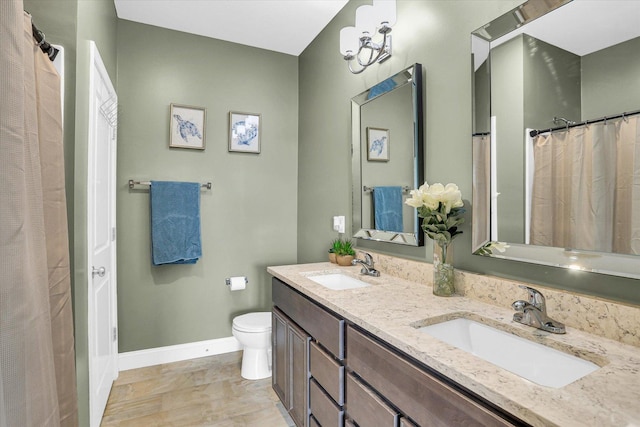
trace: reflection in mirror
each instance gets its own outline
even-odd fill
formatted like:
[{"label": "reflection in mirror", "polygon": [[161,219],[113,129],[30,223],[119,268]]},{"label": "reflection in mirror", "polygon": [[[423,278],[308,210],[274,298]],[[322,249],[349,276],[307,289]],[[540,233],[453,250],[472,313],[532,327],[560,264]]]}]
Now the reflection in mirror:
[{"label": "reflection in mirror", "polygon": [[[472,33],[474,104],[473,166],[474,206],[472,243],[475,253],[504,258],[636,278],[640,276],[640,156],[640,1],[574,0],[557,2],[553,11],[538,10],[539,19],[504,27],[504,16]],[[491,253],[491,241],[506,241],[510,247],[503,253]],[[531,0],[505,15],[510,19],[529,5],[543,3]]]},{"label": "reflection in mirror", "polygon": [[353,223],[354,237],[358,238],[416,246],[424,246],[424,240],[416,210],[404,204],[410,189],[417,188],[424,180],[424,166],[422,90],[422,65],[415,64],[352,98],[352,131]]}]

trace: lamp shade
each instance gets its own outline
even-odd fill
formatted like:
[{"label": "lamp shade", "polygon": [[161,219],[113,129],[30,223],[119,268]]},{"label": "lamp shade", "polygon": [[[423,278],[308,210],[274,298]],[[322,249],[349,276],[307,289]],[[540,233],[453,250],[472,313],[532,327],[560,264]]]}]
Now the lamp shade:
[{"label": "lamp shade", "polygon": [[340,32],[340,51],[343,56],[347,55],[347,51],[351,51],[352,54],[356,54],[358,50],[359,46],[359,39],[360,33],[356,27],[343,27]]},{"label": "lamp shade", "polygon": [[368,32],[370,36],[374,36],[376,29],[380,23],[379,17],[378,10],[371,5],[364,5],[356,8],[356,16],[355,25],[358,31],[358,35],[365,32]]},{"label": "lamp shade", "polygon": [[373,0],[373,7],[378,10],[378,16],[380,20],[379,22],[386,21],[389,26],[393,26],[396,22],[397,17],[396,6],[396,0]]}]

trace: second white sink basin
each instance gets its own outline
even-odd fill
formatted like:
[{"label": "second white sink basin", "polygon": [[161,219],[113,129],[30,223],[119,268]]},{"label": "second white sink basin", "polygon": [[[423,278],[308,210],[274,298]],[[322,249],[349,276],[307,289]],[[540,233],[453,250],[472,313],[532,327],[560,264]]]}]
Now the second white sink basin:
[{"label": "second white sink basin", "polygon": [[370,284],[341,273],[332,273],[330,274],[323,274],[307,276],[307,278],[329,289],[336,290],[342,290],[366,287],[371,285]]},{"label": "second white sink basin", "polygon": [[456,319],[417,328],[418,330],[483,359],[495,365],[540,385],[555,388],[561,388],[597,370],[599,366],[593,363],[544,345],[536,343],[512,334],[466,318]]}]

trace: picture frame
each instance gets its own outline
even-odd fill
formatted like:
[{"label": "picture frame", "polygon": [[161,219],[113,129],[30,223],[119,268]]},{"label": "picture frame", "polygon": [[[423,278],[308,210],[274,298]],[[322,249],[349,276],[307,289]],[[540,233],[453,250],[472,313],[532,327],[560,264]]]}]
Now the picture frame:
[{"label": "picture frame", "polygon": [[390,160],[389,144],[390,140],[390,134],[389,129],[376,128],[372,127],[367,127],[367,161],[379,161],[386,162]]},{"label": "picture frame", "polygon": [[239,152],[260,154],[261,149],[261,114],[229,111],[229,141],[228,152]]},{"label": "picture frame", "polygon": [[170,129],[169,148],[180,148],[201,150],[205,150],[206,108],[172,103],[170,106]]}]

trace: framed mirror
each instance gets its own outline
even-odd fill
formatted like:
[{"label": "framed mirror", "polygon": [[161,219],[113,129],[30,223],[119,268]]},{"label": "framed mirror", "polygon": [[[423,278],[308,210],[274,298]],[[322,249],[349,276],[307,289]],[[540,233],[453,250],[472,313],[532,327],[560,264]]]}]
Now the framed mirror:
[{"label": "framed mirror", "polygon": [[590,0],[531,0],[472,33],[473,91],[473,205],[472,242],[475,254],[640,279],[640,81],[640,1]]},{"label": "framed mirror", "polygon": [[404,204],[409,192],[424,182],[424,150],[422,64],[415,64],[410,67],[381,82],[352,98],[352,164],[353,186],[352,221],[355,238],[415,246],[424,246],[424,235],[421,231],[417,210]]}]

